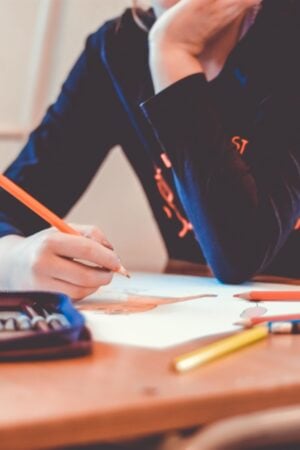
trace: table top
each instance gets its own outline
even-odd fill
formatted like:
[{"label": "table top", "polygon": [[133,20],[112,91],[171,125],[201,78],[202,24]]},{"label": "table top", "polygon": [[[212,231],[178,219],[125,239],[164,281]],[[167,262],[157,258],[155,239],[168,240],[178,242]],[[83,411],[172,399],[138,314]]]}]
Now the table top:
[{"label": "table top", "polygon": [[162,349],[154,349],[95,342],[93,354],[84,357],[66,360],[34,362],[1,363],[0,388],[0,440],[2,448],[15,450],[38,449],[105,440],[113,440],[140,436],[152,433],[197,425],[242,413],[260,410],[275,406],[291,405],[300,403],[300,357],[300,336],[274,336],[192,372],[179,375],[172,371],[171,362],[174,357],[215,339],[203,338],[179,345]]}]

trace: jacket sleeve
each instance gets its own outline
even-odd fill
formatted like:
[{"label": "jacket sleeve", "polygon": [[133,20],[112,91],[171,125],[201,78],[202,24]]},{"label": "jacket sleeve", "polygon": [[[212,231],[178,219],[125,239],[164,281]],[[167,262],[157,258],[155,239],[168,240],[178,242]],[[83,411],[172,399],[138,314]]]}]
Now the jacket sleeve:
[{"label": "jacket sleeve", "polygon": [[[88,38],[83,52],[75,64],[64,84],[57,100],[48,110],[40,125],[32,132],[26,145],[19,155],[6,171],[7,176],[60,216],[64,216],[78,199],[89,183],[107,154],[110,148],[119,143],[119,127],[121,110],[114,92],[112,84],[101,62],[102,29]],[[2,190],[0,190],[0,236],[8,234],[28,235],[48,226],[45,222]]]},{"label": "jacket sleeve", "polygon": [[[268,266],[290,235],[300,214],[300,135],[294,131],[300,128],[296,124],[288,139],[282,141],[281,155],[273,155],[263,169],[250,164],[234,149],[211,100],[207,82],[203,74],[196,74],[179,81],[143,103],[141,107],[164,151],[168,154],[172,164],[173,175],[177,191],[187,215],[194,228],[195,235],[215,275],[223,282],[234,283],[245,281]],[[256,135],[252,136],[252,146],[277,146],[281,144],[276,142],[276,114],[274,114]],[[294,124],[289,124],[292,130]],[[295,113],[292,117],[298,117]]]}]

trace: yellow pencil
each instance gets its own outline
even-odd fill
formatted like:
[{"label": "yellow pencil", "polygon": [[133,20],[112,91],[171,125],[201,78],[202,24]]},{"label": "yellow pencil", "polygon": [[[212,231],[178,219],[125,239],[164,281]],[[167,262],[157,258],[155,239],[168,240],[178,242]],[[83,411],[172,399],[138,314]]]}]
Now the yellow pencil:
[{"label": "yellow pencil", "polygon": [[199,348],[191,352],[182,355],[175,358],[173,362],[173,366],[176,371],[180,373],[183,373],[203,365],[242,348],[252,344],[267,337],[269,333],[268,328],[262,325],[249,330],[241,332],[232,336],[225,338],[201,348]]}]

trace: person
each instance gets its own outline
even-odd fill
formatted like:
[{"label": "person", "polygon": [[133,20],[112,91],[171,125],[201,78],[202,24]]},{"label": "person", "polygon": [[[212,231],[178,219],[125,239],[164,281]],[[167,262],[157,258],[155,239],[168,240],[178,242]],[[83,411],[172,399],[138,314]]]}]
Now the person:
[{"label": "person", "polygon": [[[258,274],[277,275],[300,279],[300,230],[296,227],[300,212],[300,143],[299,110],[300,103],[298,46],[300,34],[300,8],[296,0],[151,0],[151,9],[145,11],[137,7],[127,9],[121,17],[108,21],[87,39],[85,48],[69,75],[56,102],[50,107],[41,123],[32,133],[24,149],[6,171],[6,175],[59,215],[64,216],[79,198],[113,146],[120,144],[143,187],[164,240],[170,259],[208,265],[218,280],[227,283],[240,283]],[[100,286],[109,283],[120,262],[110,243],[97,227],[79,226],[82,236],[71,236],[52,229],[38,217],[3,191],[0,197],[0,289],[34,289],[63,291],[76,300],[90,294]],[[95,265],[86,265],[83,260]]]}]

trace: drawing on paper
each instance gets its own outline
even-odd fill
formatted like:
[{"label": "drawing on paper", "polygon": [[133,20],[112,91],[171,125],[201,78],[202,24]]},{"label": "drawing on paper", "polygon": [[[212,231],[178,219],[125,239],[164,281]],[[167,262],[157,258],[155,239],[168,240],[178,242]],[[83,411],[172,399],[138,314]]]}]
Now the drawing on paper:
[{"label": "drawing on paper", "polygon": [[77,308],[82,311],[92,311],[107,314],[125,314],[142,313],[164,305],[177,303],[211,297],[217,297],[217,294],[201,294],[178,297],[165,297],[138,295],[131,293],[127,293],[127,298],[123,301],[120,302],[116,301],[111,301],[108,299],[101,299],[101,301],[92,299],[86,299],[77,304]]}]

